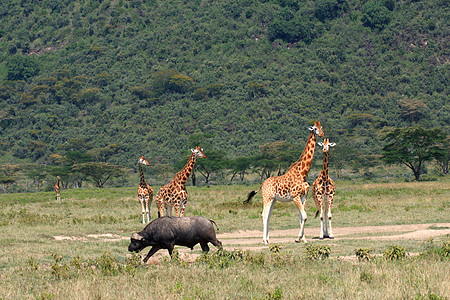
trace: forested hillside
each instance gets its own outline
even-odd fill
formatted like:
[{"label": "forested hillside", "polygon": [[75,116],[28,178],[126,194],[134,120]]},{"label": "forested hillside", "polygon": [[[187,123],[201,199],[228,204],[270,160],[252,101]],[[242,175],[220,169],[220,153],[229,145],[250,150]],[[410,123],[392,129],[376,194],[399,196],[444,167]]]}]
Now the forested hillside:
[{"label": "forested hillside", "polygon": [[282,140],[296,147],[296,156],[300,155],[314,120],[320,120],[326,136],[338,145],[362,156],[378,154],[382,146],[378,136],[384,127],[406,127],[419,124],[427,128],[448,129],[450,117],[449,84],[449,0],[443,0],[299,0],[192,0],[188,1],[96,0],[1,0],[0,12],[0,164],[36,163],[51,166],[63,165],[65,161],[79,162],[93,160],[136,169],[137,157],[142,154],[153,164],[172,164],[185,160],[190,148],[198,144],[208,153],[231,159],[254,156],[262,145]]}]

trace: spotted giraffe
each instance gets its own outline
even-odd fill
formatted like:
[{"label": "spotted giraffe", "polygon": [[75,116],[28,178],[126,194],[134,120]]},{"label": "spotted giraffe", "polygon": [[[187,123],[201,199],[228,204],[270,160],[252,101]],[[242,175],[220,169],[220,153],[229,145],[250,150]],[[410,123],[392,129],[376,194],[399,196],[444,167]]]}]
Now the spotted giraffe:
[{"label": "spotted giraffe", "polygon": [[323,131],[320,122],[314,122],[314,126],[308,128],[311,132],[305,147],[299,159],[291,165],[288,171],[283,175],[274,177],[270,177],[263,182],[259,190],[250,192],[244,203],[248,203],[255,194],[262,190],[263,206],[263,210],[262,214],[263,220],[263,242],[269,245],[269,222],[273,207],[276,201],[285,202],[294,201],[299,210],[300,231],[298,237],[295,241],[298,242],[302,241],[306,243],[306,239],[304,233],[304,227],[307,217],[304,206],[306,201],[306,197],[309,189],[309,184],[305,181],[309,172],[314,154],[317,135],[323,138]]},{"label": "spotted giraffe", "polygon": [[177,173],[176,174],[171,182],[161,187],[157,194],[156,198],[156,202],[158,207],[158,216],[161,217],[164,215],[164,209],[166,209],[167,215],[170,216],[172,215],[172,206],[175,210],[175,215],[178,217],[183,217],[187,201],[187,193],[185,185],[189,177],[193,170],[195,164],[198,157],[206,158],[206,156],[198,145],[195,149],[191,149],[192,153],[187,163],[182,170]]},{"label": "spotted giraffe", "polygon": [[60,194],[61,188],[61,181],[60,176],[57,176],[57,181],[55,185],[54,184],[54,189],[56,193],[56,199],[57,201],[61,201],[61,192]]},{"label": "spotted giraffe", "polygon": [[[335,190],[335,185],[333,181],[330,177],[328,171],[329,157],[329,153],[330,147],[333,147],[337,144],[333,143],[329,143],[329,139],[325,139],[323,143],[318,143],[319,146],[323,147],[324,157],[323,168],[318,177],[313,184],[312,191],[313,199],[318,210],[316,214],[316,218],[320,214],[321,227],[320,234],[320,239],[327,238],[333,239],[334,238],[331,225],[331,220],[332,216],[331,211],[331,207],[333,202]],[[324,223],[324,213],[329,221]]]},{"label": "spotted giraffe", "polygon": [[151,187],[146,182],[144,177],[144,173],[141,165],[145,165],[148,166],[150,165],[148,161],[142,156],[139,157],[138,163],[140,174],[140,181],[138,189],[138,198],[142,206],[142,222],[144,225],[146,221],[145,220],[147,216],[147,222],[150,222],[150,206],[152,202],[153,198],[153,191]]}]

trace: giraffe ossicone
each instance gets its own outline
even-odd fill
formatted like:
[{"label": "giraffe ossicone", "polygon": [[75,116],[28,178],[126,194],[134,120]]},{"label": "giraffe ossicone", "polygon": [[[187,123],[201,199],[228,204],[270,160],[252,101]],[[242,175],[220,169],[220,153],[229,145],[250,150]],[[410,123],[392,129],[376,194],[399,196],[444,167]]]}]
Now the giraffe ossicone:
[{"label": "giraffe ossicone", "polygon": [[197,158],[204,158],[208,157],[204,154],[203,149],[196,145],[196,149],[191,149],[191,155],[188,161],[182,170],[175,174],[175,175],[171,182],[161,187],[157,194],[156,198],[156,202],[158,207],[158,216],[161,217],[164,215],[164,210],[166,210],[167,215],[170,216],[172,215],[172,208],[174,208],[176,217],[180,217],[184,216],[184,212],[186,207],[187,199],[188,194],[185,185],[188,179],[194,168]]},{"label": "giraffe ossicone", "polygon": [[284,175],[267,178],[262,184],[259,190],[250,193],[244,203],[248,203],[257,192],[262,191],[263,205],[263,210],[262,214],[263,222],[263,242],[269,245],[269,222],[273,207],[276,201],[285,202],[294,201],[299,210],[299,215],[300,231],[298,237],[295,241],[298,242],[302,241],[306,243],[304,228],[307,216],[304,206],[309,188],[309,184],[305,181],[311,167],[317,136],[323,137],[323,129],[319,122],[314,122],[314,126],[308,128],[311,132],[307,141],[304,149],[299,159],[291,165],[289,169]]},{"label": "giraffe ossicone", "polygon": [[[312,189],[313,199],[317,209],[316,216],[320,215],[321,228],[319,237],[320,239],[327,238],[333,239],[334,237],[332,230],[331,221],[332,217],[331,208],[334,198],[335,191],[336,187],[332,179],[330,178],[328,170],[329,160],[329,153],[330,147],[333,147],[337,144],[333,143],[329,143],[329,139],[325,139],[323,143],[318,143],[323,149],[324,156],[323,167],[317,179],[314,181]],[[324,216],[328,219],[324,223]]]},{"label": "giraffe ossicone", "polygon": [[153,191],[151,187],[146,183],[143,170],[141,165],[145,165],[148,166],[150,165],[148,161],[142,156],[140,156],[138,161],[138,165],[140,173],[140,181],[138,189],[138,198],[141,204],[142,208],[142,223],[144,224],[147,222],[145,221],[150,222],[150,209],[151,203],[153,199]]}]

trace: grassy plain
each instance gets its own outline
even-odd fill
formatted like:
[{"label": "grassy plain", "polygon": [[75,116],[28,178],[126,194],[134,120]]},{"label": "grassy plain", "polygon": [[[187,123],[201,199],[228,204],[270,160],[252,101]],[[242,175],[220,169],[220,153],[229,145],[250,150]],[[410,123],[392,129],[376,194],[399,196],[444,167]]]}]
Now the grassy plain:
[{"label": "grassy plain", "polygon": [[[400,240],[377,240],[343,239],[317,241],[314,236],[307,236],[309,242],[329,246],[331,251],[330,259],[316,261],[306,258],[305,245],[291,242],[281,243],[282,250],[278,253],[272,252],[257,239],[252,246],[259,250],[245,251],[238,246],[220,256],[213,247],[206,259],[191,263],[175,260],[171,262],[164,259],[159,264],[139,265],[139,256],[130,256],[127,250],[129,235],[143,228],[136,188],[62,190],[62,202],[57,202],[51,192],[0,195],[0,299],[133,299],[140,298],[163,299],[300,299],[304,298],[331,299],[450,299],[449,260],[429,250],[440,248],[448,236],[426,241],[404,239]],[[446,178],[442,181],[411,183],[366,183],[338,182],[333,212],[333,226],[338,227],[435,223],[448,223],[450,210],[450,184]],[[185,215],[201,215],[216,221],[221,233],[262,229],[261,213],[262,209],[260,194],[248,205],[241,204],[248,192],[259,186],[232,186],[188,187],[189,198]],[[426,254],[397,261],[390,261],[377,257],[367,262],[339,259],[345,256],[353,256],[357,248],[371,248],[373,255],[382,254],[391,245],[399,245],[409,252]],[[276,203],[270,225],[270,230],[298,228],[298,211],[293,203]],[[314,219],[315,207],[309,193],[307,202],[308,228],[319,228],[319,219]],[[154,201],[151,207],[151,218],[158,216]],[[198,245],[192,253],[201,253]]]}]

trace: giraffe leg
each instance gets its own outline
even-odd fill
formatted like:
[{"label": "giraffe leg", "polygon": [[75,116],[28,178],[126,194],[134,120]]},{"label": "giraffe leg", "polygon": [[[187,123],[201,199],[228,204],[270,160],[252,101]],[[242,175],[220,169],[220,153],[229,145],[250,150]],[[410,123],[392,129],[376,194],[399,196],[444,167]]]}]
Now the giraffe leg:
[{"label": "giraffe leg", "polygon": [[180,217],[180,206],[178,203],[174,205],[175,215],[176,217]]},{"label": "giraffe leg", "polygon": [[167,216],[171,217],[172,215],[172,206],[168,205],[166,205],[166,212]]},{"label": "giraffe leg", "polygon": [[156,202],[158,210],[158,217],[163,217],[164,215],[164,201],[162,197],[158,191],[156,198]]},{"label": "giraffe leg", "polygon": [[151,198],[147,195],[145,198],[145,214],[147,218],[147,222],[150,222],[150,215],[149,202],[149,198]]},{"label": "giraffe leg", "polygon": [[300,230],[299,235],[295,242],[299,242],[302,241],[307,244],[306,238],[304,232],[304,226],[307,219],[307,215],[305,209],[304,210],[304,205],[306,202],[306,196],[309,188],[309,184],[305,182],[304,184],[303,182],[303,186],[301,194],[295,197],[294,200],[295,203],[299,209],[299,214]]},{"label": "giraffe leg", "polygon": [[179,205],[180,213],[180,217],[183,217],[184,215],[185,210],[186,206],[187,200],[188,195],[186,190],[182,190],[181,192]]},{"label": "giraffe leg", "polygon": [[297,200],[294,200],[297,205],[297,206],[299,209],[299,213],[300,231],[298,237],[298,238],[294,241],[298,243],[302,241],[305,243],[307,243],[304,233],[304,226],[307,219],[307,215],[305,210],[303,204],[301,204],[301,200],[295,201]]},{"label": "giraffe leg", "polygon": [[330,236],[330,225],[329,227],[330,221],[330,209],[328,203],[328,201],[326,201],[326,197],[324,195],[324,206],[325,204],[324,214],[325,222],[323,226],[324,227],[323,232],[325,238],[329,238]]},{"label": "giraffe leg", "polygon": [[181,204],[180,215],[180,217],[183,217],[184,215],[185,210],[186,206],[187,200],[183,200]]},{"label": "giraffe leg", "polygon": [[143,196],[139,195],[138,197],[141,204],[142,210],[142,223],[145,224],[145,206]]},{"label": "giraffe leg", "polygon": [[276,200],[272,199],[268,201],[264,201],[264,206],[262,214],[263,220],[263,241],[266,245],[270,243],[269,240],[269,224],[270,218],[275,201]]},{"label": "giraffe leg", "polygon": [[322,195],[318,195],[317,198],[317,199],[319,206],[320,224],[320,232],[319,239],[321,239],[321,241],[324,237],[324,230],[326,230],[324,227],[324,213],[323,204]]},{"label": "giraffe leg", "polygon": [[332,215],[331,210],[331,205],[333,201],[333,195],[330,195],[330,197],[328,201],[328,210],[327,214],[328,220],[328,235],[330,239],[334,239],[334,237],[331,224]]},{"label": "giraffe leg", "polygon": [[312,195],[313,193],[313,199],[317,209],[316,218],[319,214],[320,216],[320,232],[319,239],[323,239],[324,226],[323,221],[323,205],[322,196],[318,188],[314,182],[313,189]]}]

